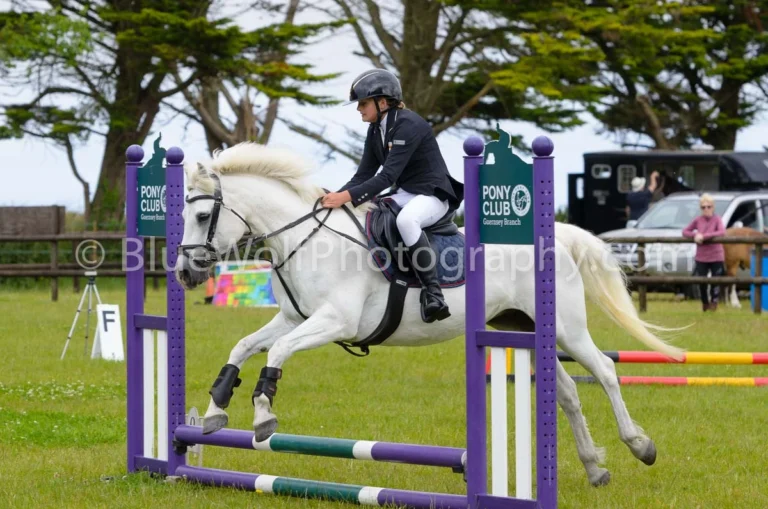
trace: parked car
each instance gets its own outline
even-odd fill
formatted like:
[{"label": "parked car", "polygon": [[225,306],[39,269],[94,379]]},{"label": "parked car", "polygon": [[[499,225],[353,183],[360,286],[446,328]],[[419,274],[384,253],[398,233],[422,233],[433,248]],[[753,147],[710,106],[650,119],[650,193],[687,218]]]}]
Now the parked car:
[{"label": "parked car", "polygon": [[[681,237],[683,229],[700,213],[699,200],[701,193],[693,192],[683,192],[669,195],[651,206],[637,221],[628,221],[626,228],[604,232],[598,236],[604,240],[622,237]],[[721,217],[726,228],[737,225],[751,228],[768,233],[768,190],[743,192],[714,192],[708,193],[714,198],[715,214]],[[693,270],[696,245],[692,243],[680,244],[657,244],[646,244],[646,274],[651,275],[690,275]],[[611,249],[623,265],[632,271],[637,269],[637,243],[625,244],[611,243]],[[749,276],[748,271],[742,271],[742,276]]]}]

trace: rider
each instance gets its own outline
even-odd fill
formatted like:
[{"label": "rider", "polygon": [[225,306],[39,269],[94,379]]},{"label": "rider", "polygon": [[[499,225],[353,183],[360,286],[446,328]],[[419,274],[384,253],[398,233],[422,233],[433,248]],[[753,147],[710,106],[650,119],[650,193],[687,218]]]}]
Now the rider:
[{"label": "rider", "polygon": [[382,69],[373,69],[363,73],[352,82],[348,105],[356,102],[363,121],[370,123],[361,162],[353,178],[337,192],[324,195],[323,205],[328,208],[337,208],[350,201],[355,207],[373,198],[391,186],[395,192],[389,196],[402,208],[397,217],[397,227],[406,246],[406,252],[412,267],[422,285],[421,302],[422,319],[427,323],[448,318],[450,314],[437,279],[437,258],[426,235],[421,229],[435,223],[449,212],[457,209],[463,197],[463,185],[450,176],[430,125],[415,112],[405,109],[400,83],[393,73]]}]

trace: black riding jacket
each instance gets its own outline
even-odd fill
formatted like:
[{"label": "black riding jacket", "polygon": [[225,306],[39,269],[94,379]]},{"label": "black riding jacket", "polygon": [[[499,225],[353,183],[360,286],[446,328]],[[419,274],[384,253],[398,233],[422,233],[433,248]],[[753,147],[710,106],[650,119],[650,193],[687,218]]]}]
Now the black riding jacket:
[{"label": "black riding jacket", "polygon": [[[376,197],[382,191],[392,186],[414,194],[430,195],[449,202],[449,210],[456,210],[463,199],[463,184],[453,179],[449,173],[430,125],[421,117],[413,111],[402,109],[392,109],[387,112],[385,142],[382,146],[380,124],[372,123],[368,130],[363,156],[357,171],[351,180],[338,191],[349,191],[353,205],[357,206]],[[376,175],[379,166],[383,166],[382,170]]]}]

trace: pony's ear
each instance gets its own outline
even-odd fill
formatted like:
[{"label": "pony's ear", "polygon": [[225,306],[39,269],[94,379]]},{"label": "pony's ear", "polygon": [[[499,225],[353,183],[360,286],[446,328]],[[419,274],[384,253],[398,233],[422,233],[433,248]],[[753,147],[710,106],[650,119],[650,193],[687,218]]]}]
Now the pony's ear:
[{"label": "pony's ear", "polygon": [[198,170],[198,174],[201,176],[207,176],[208,174],[207,170],[206,169],[202,164],[198,162],[197,164]]}]

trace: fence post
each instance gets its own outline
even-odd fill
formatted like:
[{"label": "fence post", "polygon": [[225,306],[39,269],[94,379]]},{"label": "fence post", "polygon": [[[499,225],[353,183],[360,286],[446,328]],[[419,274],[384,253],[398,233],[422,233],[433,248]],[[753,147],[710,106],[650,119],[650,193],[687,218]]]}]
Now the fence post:
[{"label": "fence post", "polygon": [[[755,244],[755,277],[762,278],[763,258],[763,244]],[[762,308],[762,283],[756,283],[755,286],[754,311],[755,314],[761,314]]]},{"label": "fence post", "polygon": [[[73,276],[73,293],[79,294],[80,288],[79,276]],[[77,243],[73,240],[71,243],[72,251],[72,256],[73,260],[77,265]]]},{"label": "fence post", "polygon": [[[637,243],[638,263],[638,271],[640,276],[646,276],[646,270],[645,243]],[[647,287],[645,283],[641,283],[638,285],[639,307],[639,312],[647,312]]]},{"label": "fence post", "polygon": [[[54,271],[58,270],[58,241],[53,239],[50,243],[51,252],[50,250],[51,270]],[[56,276],[52,276],[51,281],[51,299],[54,303],[58,300],[58,279]]]}]

